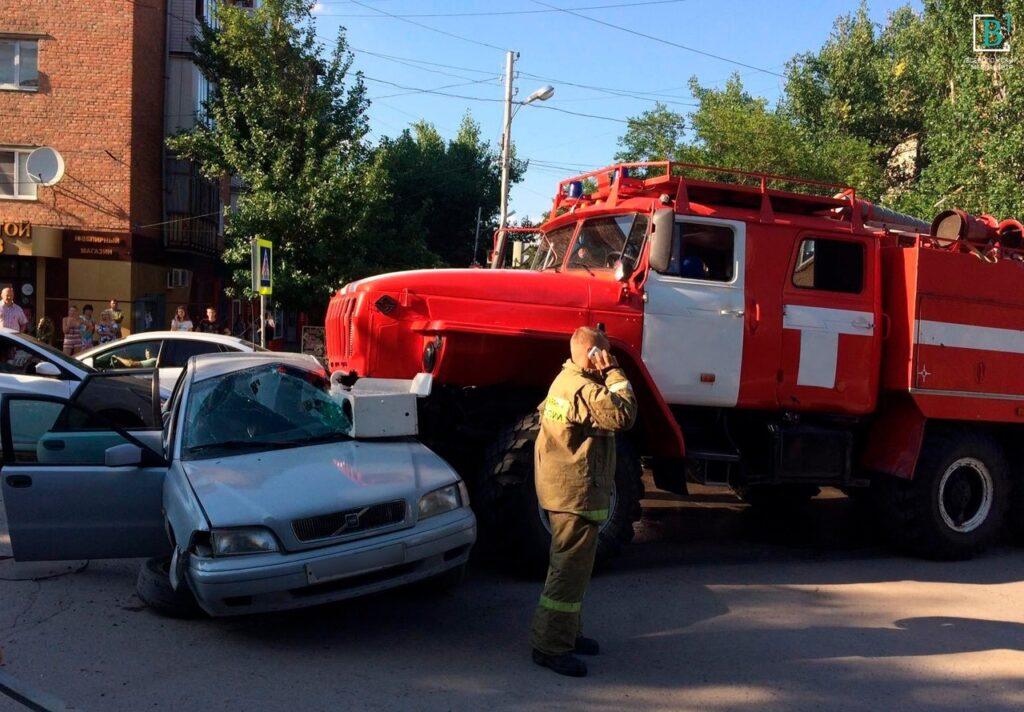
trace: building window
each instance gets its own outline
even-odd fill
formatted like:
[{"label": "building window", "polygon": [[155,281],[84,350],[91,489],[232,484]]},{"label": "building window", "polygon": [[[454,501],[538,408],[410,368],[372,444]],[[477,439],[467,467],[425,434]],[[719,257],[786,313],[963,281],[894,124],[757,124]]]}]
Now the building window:
[{"label": "building window", "polygon": [[24,149],[4,148],[0,147],[0,199],[13,199],[34,200],[37,196],[37,185],[29,176],[27,168],[27,160],[33,149]]},{"label": "building window", "polygon": [[190,271],[183,269],[173,268],[168,271],[167,287],[170,289],[175,289],[188,287],[190,282]]},{"label": "building window", "polygon": [[37,65],[38,47],[38,40],[11,39],[0,37],[0,89],[34,91],[38,90],[38,69]]}]

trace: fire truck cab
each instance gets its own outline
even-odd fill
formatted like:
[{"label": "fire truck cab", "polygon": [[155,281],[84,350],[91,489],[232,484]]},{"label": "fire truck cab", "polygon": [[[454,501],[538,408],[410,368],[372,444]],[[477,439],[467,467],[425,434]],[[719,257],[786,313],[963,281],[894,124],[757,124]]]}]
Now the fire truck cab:
[{"label": "fire truck cab", "polygon": [[[614,511],[601,536],[605,556],[629,539],[639,510],[641,458],[649,465],[659,488],[685,494],[687,481],[728,486],[754,505],[780,507],[812,496],[827,484],[875,501],[896,542],[917,555],[955,559],[979,552],[1003,531],[1018,491],[1020,424],[1024,422],[1024,262],[1020,223],[947,210],[932,224],[861,201],[852,188],[764,174],[662,162],[615,165],[562,181],[528,269],[434,270],[381,275],[347,285],[333,298],[326,321],[330,369],[362,376],[406,378],[422,369],[433,373],[439,395],[427,405],[428,440],[457,466],[474,491],[477,513],[523,561],[544,560],[547,533],[532,490],[532,447],[538,424],[536,406],[567,353],[567,336],[583,324],[604,328],[641,401],[637,432],[620,439]],[[501,267],[509,233],[497,235],[492,266]]]}]

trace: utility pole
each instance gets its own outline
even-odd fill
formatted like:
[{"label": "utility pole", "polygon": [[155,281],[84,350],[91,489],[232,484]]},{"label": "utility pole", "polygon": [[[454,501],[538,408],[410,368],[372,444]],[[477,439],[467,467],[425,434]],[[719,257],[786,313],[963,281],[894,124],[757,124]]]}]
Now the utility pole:
[{"label": "utility pole", "polygon": [[491,267],[496,268],[500,267],[507,241],[505,230],[507,226],[510,170],[511,132],[514,65],[518,56],[518,52],[508,51],[506,57],[505,91],[503,129],[501,149],[501,177],[500,200],[500,214],[498,228],[498,238]]},{"label": "utility pole", "polygon": [[478,211],[476,223],[474,243],[474,248],[471,265],[477,265],[477,257],[480,233],[482,212],[482,207],[478,205]]}]

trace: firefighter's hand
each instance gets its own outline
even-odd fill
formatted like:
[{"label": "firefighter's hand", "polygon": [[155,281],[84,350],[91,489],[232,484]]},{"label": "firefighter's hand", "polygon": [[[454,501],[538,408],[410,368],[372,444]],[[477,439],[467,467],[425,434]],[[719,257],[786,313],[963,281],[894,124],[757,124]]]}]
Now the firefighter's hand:
[{"label": "firefighter's hand", "polygon": [[602,349],[597,352],[591,360],[594,367],[598,371],[603,372],[610,368],[614,368],[618,366],[616,359],[614,357],[609,351]]}]

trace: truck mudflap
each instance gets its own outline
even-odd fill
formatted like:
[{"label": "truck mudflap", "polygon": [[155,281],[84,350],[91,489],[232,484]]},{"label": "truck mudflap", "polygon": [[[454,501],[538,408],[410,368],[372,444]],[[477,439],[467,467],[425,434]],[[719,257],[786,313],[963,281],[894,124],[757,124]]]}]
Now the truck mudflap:
[{"label": "truck mudflap", "polygon": [[912,479],[923,444],[927,419],[909,394],[903,393],[890,393],[880,401],[878,413],[870,426],[860,464],[869,471],[883,473],[905,479]]}]

